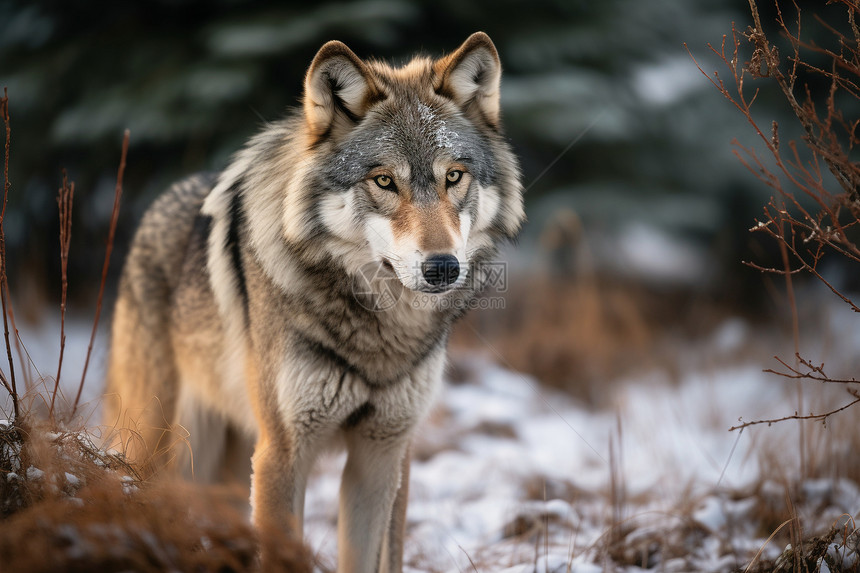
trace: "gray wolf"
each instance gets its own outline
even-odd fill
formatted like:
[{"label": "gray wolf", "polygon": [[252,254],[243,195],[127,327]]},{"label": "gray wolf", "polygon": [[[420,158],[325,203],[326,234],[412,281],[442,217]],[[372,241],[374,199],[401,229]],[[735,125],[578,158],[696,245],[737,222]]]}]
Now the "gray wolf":
[{"label": "gray wolf", "polygon": [[411,435],[440,390],[448,331],[471,299],[487,280],[486,266],[500,243],[515,236],[524,218],[519,164],[503,135],[499,108],[500,60],[488,35],[475,33],[453,53],[439,59],[417,57],[399,69],[377,61],[362,61],[343,43],[332,41],[321,47],[306,73],[302,108],[254,136],[220,175],[196,175],[170,188],[144,216],[124,268],[114,315],[106,400],[107,424],[117,424],[130,457],[158,472],[174,471],[208,483],[236,474],[250,458],[252,519],[257,523],[301,530],[306,480],[318,453],[334,443],[348,451],[339,499],[338,572],[401,571]]}]

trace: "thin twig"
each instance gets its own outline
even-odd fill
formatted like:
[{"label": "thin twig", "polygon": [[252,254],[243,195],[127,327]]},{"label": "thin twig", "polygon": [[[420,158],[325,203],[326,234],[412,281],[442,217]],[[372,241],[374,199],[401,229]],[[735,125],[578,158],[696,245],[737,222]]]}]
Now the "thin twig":
[{"label": "thin twig", "polygon": [[809,372],[803,372],[796,368],[789,366],[785,361],[778,357],[773,357],[792,373],[791,374],[770,369],[763,370],[765,372],[774,374],[791,379],[806,379],[824,383],[837,384],[860,384],[860,381],[855,378],[845,379],[835,379],[828,376],[823,370],[823,364],[817,366],[801,356],[797,353],[796,358],[799,363],[810,370]]},{"label": "thin twig", "polygon": [[[860,264],[860,246],[856,241],[856,230],[860,225],[860,162],[852,161],[848,153],[860,144],[860,120],[848,119],[837,105],[837,96],[843,93],[860,100],[860,31],[855,22],[856,1],[839,0],[848,10],[848,23],[853,35],[853,41],[819,18],[825,30],[829,30],[841,47],[836,51],[823,48],[812,41],[802,39],[801,6],[792,0],[797,25],[790,27],[779,1],[775,0],[777,29],[790,43],[789,54],[781,59],[777,48],[769,41],[755,0],[748,0],[754,25],[740,34],[733,23],[730,37],[724,35],[719,49],[708,43],[708,48],[722,61],[734,83],[734,89],[716,72],[708,74],[690,53],[691,58],[698,69],[725,98],[740,111],[768,151],[776,167],[765,163],[755,150],[733,140],[734,152],[744,166],[775,193],[764,209],[764,215],[750,231],[763,233],[776,241],[780,249],[781,264],[760,265],[749,261],[744,264],[761,271],[783,275],[790,310],[796,361],[793,367],[779,359],[787,371],[765,370],[790,379],[851,384],[855,379],[834,379],[826,375],[823,368],[801,358],[799,351],[800,320],[798,315],[793,282],[794,274],[807,273],[824,285],[853,311],[860,313],[860,307],[823,275],[818,266],[827,252],[842,258],[845,265]],[[757,125],[751,109],[759,90],[750,99],[744,92],[745,77],[774,81],[805,132],[801,145],[795,140],[780,145],[778,127],[773,122],[768,134]],[[798,386],[798,406],[794,416],[754,423],[770,423],[790,419],[812,419],[824,422],[831,415],[857,402],[825,414],[800,416],[803,406],[802,386]],[[798,83],[798,73],[827,78],[830,83],[826,92],[816,93],[805,83]],[[750,60],[742,64],[739,54],[742,37],[751,45]],[[803,60],[808,52],[828,58],[830,65],[812,64]],[[826,170],[834,176],[842,192],[830,192],[831,180],[825,180]],[[809,151],[809,158],[804,158],[801,149]],[[801,449],[803,453],[803,430],[801,426]],[[816,208],[810,209],[807,197]]]},{"label": "thin twig", "polygon": [[769,426],[775,423],[790,420],[811,420],[826,423],[827,418],[835,414],[845,410],[854,405],[860,402],[860,394],[849,389],[849,393],[856,398],[854,400],[843,406],[822,414],[818,414],[800,415],[796,412],[792,415],[776,419],[760,420],[745,422],[739,419],[742,423],[736,426],[729,428],[729,432],[755,425],[766,424]]},{"label": "thin twig", "polygon": [[53,419],[56,398],[59,388],[64,357],[65,341],[65,320],[68,283],[68,257],[70,245],[72,222],[72,210],[75,184],[68,181],[67,173],[63,169],[62,186],[59,190],[57,200],[59,209],[60,227],[59,235],[60,239],[61,275],[61,310],[60,351],[57,372],[49,410],[49,417]]},{"label": "thin twig", "polygon": [[[786,241],[781,241],[779,243],[785,274],[786,291],[791,312],[793,341],[795,350],[795,356],[799,356],[800,335],[799,318],[793,285],[792,275],[790,272],[790,263]],[[800,423],[798,434],[800,476],[806,476],[806,470],[805,427]],[[797,384],[797,405],[798,411],[803,411],[804,407],[803,385]],[[784,227],[780,223],[779,230],[780,233],[785,233]]]},{"label": "thin twig", "polygon": [[122,193],[122,183],[126,162],[130,133],[126,128],[123,138],[121,157],[117,175],[114,201],[110,224],[105,256],[97,301],[96,312],[81,379],[73,405],[71,413],[71,418],[75,415],[83,389],[96,335],[103,302],[104,293],[115,236],[119,213],[119,209]]},{"label": "thin twig", "polygon": [[[23,346],[19,332],[16,324],[15,315],[13,311],[13,307],[10,303],[6,310],[8,315],[12,333],[14,333],[14,340],[16,351],[21,369],[20,374],[22,375],[24,382],[25,393],[29,391],[32,386],[32,382],[29,370],[24,368],[26,363],[25,358],[26,350]],[[8,282],[7,280],[6,288],[8,289]]]},{"label": "thin twig", "polygon": [[0,302],[2,306],[5,342],[9,367],[10,371],[8,380],[4,379],[4,383],[11,396],[15,420],[19,422],[19,399],[17,388],[14,365],[9,337],[8,317],[7,308],[11,308],[11,300],[7,301],[9,293],[7,271],[7,261],[5,243],[5,235],[3,224],[5,217],[9,191],[11,184],[9,180],[9,162],[11,143],[11,131],[8,92],[4,86],[4,96],[0,100],[0,114],[3,118],[5,126],[4,188],[2,210],[0,214]]},{"label": "thin twig", "polygon": [[[8,278],[6,272],[5,233],[2,229],[2,224],[5,219],[5,215],[8,192],[11,185],[8,176],[9,159],[11,144],[11,129],[8,108],[8,94],[4,86],[4,97],[0,99],[0,114],[3,118],[5,126],[4,185],[4,197],[2,211],[0,215],[0,235],[2,235],[2,251],[0,255],[2,259],[2,273],[3,287],[8,295],[9,291]],[[4,309],[4,321],[7,314],[15,335],[15,344],[20,364],[24,365],[22,346],[16,324],[10,296],[10,303]],[[10,389],[10,394],[14,394],[13,399],[17,413],[17,392],[14,368],[12,367],[10,354],[10,371],[12,385]],[[29,378],[24,374],[25,388],[29,389]],[[8,346],[8,333],[5,340]]]}]

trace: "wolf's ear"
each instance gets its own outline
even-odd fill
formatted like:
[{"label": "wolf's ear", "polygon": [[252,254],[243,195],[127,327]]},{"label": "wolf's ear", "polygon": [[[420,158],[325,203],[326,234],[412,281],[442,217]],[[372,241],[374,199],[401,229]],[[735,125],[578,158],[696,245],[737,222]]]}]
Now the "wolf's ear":
[{"label": "wolf's ear", "polygon": [[475,32],[456,51],[434,63],[435,85],[436,92],[451,99],[467,111],[477,111],[494,129],[499,125],[499,94],[501,71],[501,66],[497,51],[489,36],[482,32]]},{"label": "wolf's ear", "polygon": [[368,68],[346,45],[338,41],[330,41],[323,45],[314,58],[305,77],[303,106],[306,119],[313,134],[319,136],[339,126],[353,123],[363,116],[371,102],[381,97]]}]

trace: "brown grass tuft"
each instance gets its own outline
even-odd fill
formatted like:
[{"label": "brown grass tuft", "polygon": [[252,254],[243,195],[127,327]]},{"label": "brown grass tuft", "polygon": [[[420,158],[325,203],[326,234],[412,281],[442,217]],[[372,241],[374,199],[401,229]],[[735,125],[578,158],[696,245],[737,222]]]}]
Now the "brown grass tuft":
[{"label": "brown grass tuft", "polygon": [[138,481],[137,473],[120,455],[99,449],[86,432],[51,431],[47,423],[31,423],[26,417],[21,423],[0,425],[0,505],[0,518],[8,517],[31,506],[56,497],[74,497],[78,490],[88,484],[95,484],[107,479],[116,479],[117,472],[133,481]]},{"label": "brown grass tuft", "polygon": [[52,432],[46,424],[0,426],[0,561],[9,571],[48,572],[136,571],[143,573],[168,571],[233,572],[261,570],[257,557],[262,547],[272,559],[267,571],[311,572],[311,556],[302,543],[290,533],[271,529],[255,530],[239,507],[246,504],[231,495],[182,483],[140,481],[135,471],[120,455],[100,450],[85,432]]},{"label": "brown grass tuft", "polygon": [[[651,338],[649,328],[626,289],[611,287],[599,287],[590,280],[540,279],[512,288],[505,298],[505,312],[472,312],[456,327],[451,345],[475,349],[486,349],[488,343],[507,362],[505,366],[533,375],[546,384],[567,390],[589,403],[599,402],[600,398],[593,391],[601,386],[595,382],[620,375],[641,362]],[[622,347],[628,349],[622,354],[617,351]]]},{"label": "brown grass tuft", "polygon": [[[659,289],[587,273],[562,277],[517,278],[504,296],[505,307],[502,311],[478,310],[468,313],[456,326],[451,338],[452,355],[458,351],[483,353],[507,368],[532,375],[546,385],[563,390],[589,405],[600,407],[611,405],[611,383],[629,375],[639,375],[654,370],[661,372],[671,380],[679,380],[682,355],[695,340],[707,339],[729,316],[737,316],[738,309],[704,295],[688,291]],[[743,349],[733,350],[731,356],[721,356],[718,351],[709,354],[706,360],[740,359]],[[455,368],[449,373],[456,383],[467,375]]]},{"label": "brown grass tuft", "polygon": [[258,571],[257,552],[262,545],[274,559],[270,571],[311,572],[310,556],[300,541],[271,530],[258,533],[229,503],[217,496],[177,484],[160,484],[134,490],[122,487],[118,479],[80,489],[77,498],[55,497],[37,504],[6,521],[0,531],[0,560],[10,571],[49,572],[135,571],[142,573],[174,571],[223,572]]}]

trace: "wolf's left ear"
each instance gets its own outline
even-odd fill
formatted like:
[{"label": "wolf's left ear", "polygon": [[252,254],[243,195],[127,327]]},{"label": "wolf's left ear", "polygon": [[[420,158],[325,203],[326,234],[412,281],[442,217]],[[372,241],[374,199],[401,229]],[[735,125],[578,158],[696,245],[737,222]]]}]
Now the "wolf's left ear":
[{"label": "wolf's left ear", "polygon": [[495,46],[484,32],[475,32],[456,51],[434,63],[435,81],[435,92],[451,99],[468,112],[477,111],[492,127],[497,128],[499,124],[501,64]]},{"label": "wolf's left ear", "polygon": [[372,101],[379,99],[381,95],[366,64],[359,59],[346,45],[338,41],[330,41],[323,45],[311,63],[305,79],[303,104],[305,116],[312,133],[318,136],[332,131],[341,125],[347,125],[355,122],[363,116]]}]

